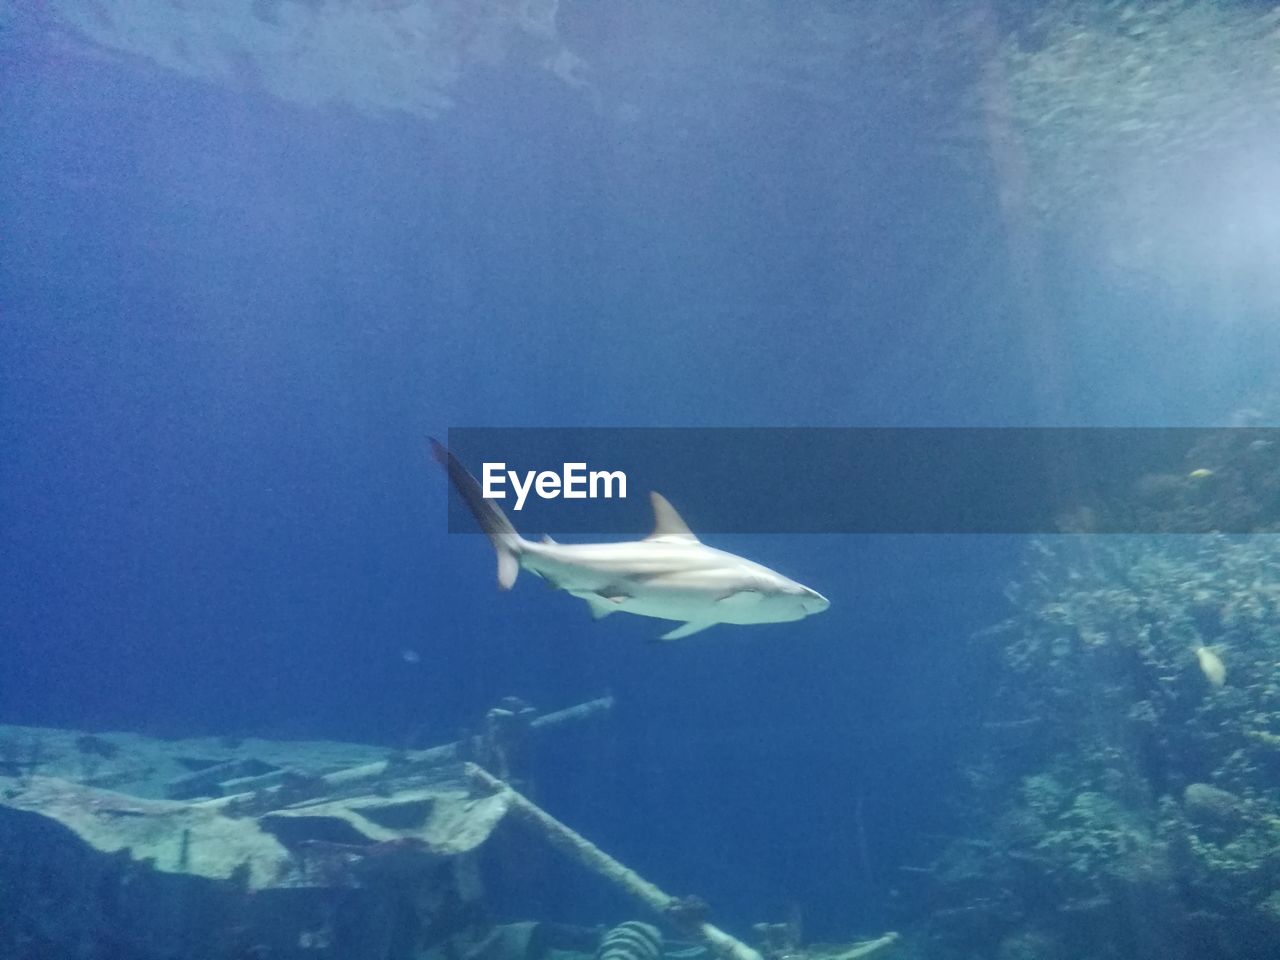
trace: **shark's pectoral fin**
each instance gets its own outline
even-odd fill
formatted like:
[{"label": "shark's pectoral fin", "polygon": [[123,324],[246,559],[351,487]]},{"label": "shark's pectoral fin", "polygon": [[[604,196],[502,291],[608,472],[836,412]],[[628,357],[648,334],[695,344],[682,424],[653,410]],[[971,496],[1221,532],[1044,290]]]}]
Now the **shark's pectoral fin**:
[{"label": "shark's pectoral fin", "polygon": [[690,621],[677,628],[659,637],[663,641],[673,641],[687,637],[715,625],[716,621]]}]

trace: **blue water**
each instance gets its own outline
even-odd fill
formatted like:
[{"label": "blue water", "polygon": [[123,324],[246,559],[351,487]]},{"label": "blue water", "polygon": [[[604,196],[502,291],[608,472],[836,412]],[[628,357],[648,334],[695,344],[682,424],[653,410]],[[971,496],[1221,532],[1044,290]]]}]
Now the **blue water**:
[{"label": "blue water", "polygon": [[[660,883],[707,897],[727,925],[783,916],[797,902],[813,939],[877,932],[895,923],[895,877],[950,821],[945,775],[978,720],[985,665],[967,653],[966,637],[1005,615],[1002,590],[1021,543],[987,537],[722,537],[715,542],[809,582],[834,601],[829,613],[797,624],[715,629],[678,645],[650,646],[656,623],[624,616],[593,624],[579,604],[529,581],[497,596],[488,546],[444,532],[446,487],[423,442],[453,426],[1200,424],[1218,422],[1266,377],[1278,334],[1247,310],[1230,332],[1198,322],[1196,304],[1098,284],[1087,251],[1052,245],[1036,261],[1055,349],[1039,351],[1019,308],[997,171],[919,147],[957,101],[893,99],[829,106],[766,88],[719,86],[707,116],[695,122],[645,102],[642,121],[623,125],[549,77],[507,65],[467,77],[454,108],[435,120],[285,104],[260,91],[201,83],[142,63],[77,57],[37,33],[16,33],[0,53],[0,722],[174,735],[221,733],[427,743],[449,740],[507,693],[550,710],[612,691],[619,701],[612,719],[543,744],[537,786],[545,806]],[[546,916],[591,923],[617,912],[607,893],[542,853],[557,882],[521,892]]]}]

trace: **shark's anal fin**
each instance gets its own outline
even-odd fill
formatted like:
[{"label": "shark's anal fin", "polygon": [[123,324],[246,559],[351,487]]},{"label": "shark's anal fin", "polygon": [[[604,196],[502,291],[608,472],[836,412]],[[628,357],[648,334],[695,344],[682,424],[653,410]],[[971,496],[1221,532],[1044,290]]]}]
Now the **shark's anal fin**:
[{"label": "shark's anal fin", "polygon": [[681,626],[661,636],[659,639],[663,641],[672,641],[684,638],[699,632],[715,625],[715,621],[691,621],[685,623]]},{"label": "shark's anal fin", "polygon": [[588,604],[594,619],[598,620],[619,610],[623,601],[628,598],[624,595],[604,596],[597,594],[586,594],[581,596]]}]

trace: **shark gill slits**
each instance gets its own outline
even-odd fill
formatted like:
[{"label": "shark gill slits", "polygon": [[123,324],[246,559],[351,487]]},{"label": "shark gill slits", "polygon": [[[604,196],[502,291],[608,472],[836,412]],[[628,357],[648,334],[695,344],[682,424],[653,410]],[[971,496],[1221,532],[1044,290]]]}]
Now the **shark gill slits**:
[{"label": "shark gill slits", "polygon": [[655,927],[649,924],[637,921],[627,921],[607,931],[602,938],[596,953],[596,960],[661,960],[663,940],[661,932]]}]

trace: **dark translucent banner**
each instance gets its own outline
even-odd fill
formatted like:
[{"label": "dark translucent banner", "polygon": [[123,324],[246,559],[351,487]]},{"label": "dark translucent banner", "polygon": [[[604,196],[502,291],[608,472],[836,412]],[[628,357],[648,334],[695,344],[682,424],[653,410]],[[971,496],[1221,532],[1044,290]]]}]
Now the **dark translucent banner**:
[{"label": "dark translucent banner", "polygon": [[[646,535],[651,524],[649,490],[663,493],[696,533],[912,533],[939,534],[1280,532],[1280,429],[1200,429],[722,428],[638,429],[532,428],[459,428],[448,431],[449,448],[523,534]],[[450,495],[449,530],[475,533],[476,522],[459,497]]]}]

